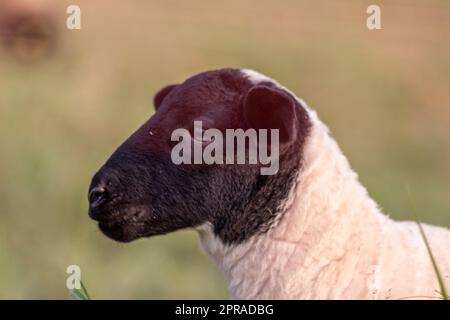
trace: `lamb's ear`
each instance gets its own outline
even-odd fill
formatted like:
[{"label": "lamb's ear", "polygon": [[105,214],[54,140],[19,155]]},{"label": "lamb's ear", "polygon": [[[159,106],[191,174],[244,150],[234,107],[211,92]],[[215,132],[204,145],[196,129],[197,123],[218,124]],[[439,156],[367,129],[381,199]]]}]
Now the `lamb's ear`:
[{"label": "lamb's ear", "polygon": [[261,85],[257,85],[249,90],[244,100],[243,108],[244,118],[251,128],[257,129],[279,129],[280,143],[288,143],[296,138],[296,125],[295,102],[291,96],[279,89]]},{"label": "lamb's ear", "polygon": [[153,99],[155,110],[159,110],[158,109],[164,99],[177,85],[169,85],[165,87],[164,87],[161,89],[159,91],[154,97]]}]

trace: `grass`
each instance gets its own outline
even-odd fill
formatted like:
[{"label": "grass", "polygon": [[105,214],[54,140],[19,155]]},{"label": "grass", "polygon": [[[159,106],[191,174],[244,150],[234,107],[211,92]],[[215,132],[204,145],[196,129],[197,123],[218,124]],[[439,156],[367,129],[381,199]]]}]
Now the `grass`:
[{"label": "grass", "polygon": [[70,295],[75,299],[78,300],[91,300],[91,299],[82,281],[80,281],[81,287],[80,289],[73,289],[69,290]]},{"label": "grass", "polygon": [[441,295],[443,300],[449,300],[448,292],[447,291],[442,275],[440,271],[437,263],[432,252],[432,250],[423,228],[417,216],[416,217],[416,221],[420,231],[423,240],[426,246],[428,254],[432,263],[435,273],[437,279],[439,284],[440,290],[439,294]]},{"label": "grass", "polygon": [[440,289],[439,293],[442,297],[443,300],[449,300],[448,292],[446,288],[445,283],[437,263],[433,253],[429,242],[423,227],[420,221],[419,216],[415,208],[411,195],[410,186],[407,186],[407,190],[410,201],[411,207],[413,210],[416,223],[419,229],[420,233],[425,245],[435,273]]}]

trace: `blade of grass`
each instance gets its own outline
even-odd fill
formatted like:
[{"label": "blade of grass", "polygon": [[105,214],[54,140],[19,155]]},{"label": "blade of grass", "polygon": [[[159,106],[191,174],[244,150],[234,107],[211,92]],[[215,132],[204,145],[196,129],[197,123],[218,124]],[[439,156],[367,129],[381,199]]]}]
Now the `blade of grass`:
[{"label": "blade of grass", "polygon": [[81,287],[86,298],[88,298],[85,300],[91,300],[91,299],[87,291],[86,287],[85,287],[83,282],[81,281],[80,280],[81,286]]},{"label": "blade of grass", "polygon": [[69,290],[70,295],[75,299],[78,300],[91,300],[91,299],[82,281],[80,281],[81,287],[80,289],[73,289]]},{"label": "blade of grass", "polygon": [[83,295],[83,294],[80,290],[76,289],[71,289],[73,290],[69,290],[70,295],[75,299],[78,300],[88,300],[87,297]]},{"label": "blade of grass", "polygon": [[426,246],[428,254],[431,260],[439,285],[442,297],[445,300],[449,300],[449,298],[443,278],[436,261],[432,252],[432,250],[427,237],[418,216],[418,214],[414,207],[410,190],[408,186],[407,185],[407,190],[411,206],[414,213],[415,219],[416,222],[420,231],[421,236]]},{"label": "blade of grass", "polygon": [[430,258],[437,278],[439,283],[440,291],[440,295],[441,294],[444,300],[449,300],[449,298],[442,275],[441,274],[436,261],[432,252],[431,247],[429,243],[424,230],[416,214],[416,222],[419,228],[420,232],[425,244]]}]

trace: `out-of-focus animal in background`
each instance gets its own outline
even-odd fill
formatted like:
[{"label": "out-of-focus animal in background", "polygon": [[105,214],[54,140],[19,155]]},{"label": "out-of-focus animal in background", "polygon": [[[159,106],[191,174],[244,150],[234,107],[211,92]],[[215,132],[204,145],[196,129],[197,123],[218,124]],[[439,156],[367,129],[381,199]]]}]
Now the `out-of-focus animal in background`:
[{"label": "out-of-focus animal in background", "polygon": [[0,33],[1,49],[22,61],[36,61],[49,56],[54,52],[57,40],[57,16],[55,10],[54,2],[47,0],[0,0]]}]

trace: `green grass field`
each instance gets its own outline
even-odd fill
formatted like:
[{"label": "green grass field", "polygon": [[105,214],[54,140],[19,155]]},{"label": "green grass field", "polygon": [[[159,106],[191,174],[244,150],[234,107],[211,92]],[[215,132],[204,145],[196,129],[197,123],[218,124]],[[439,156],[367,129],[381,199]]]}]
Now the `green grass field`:
[{"label": "green grass field", "polygon": [[120,143],[153,113],[152,99],[155,92],[164,85],[182,81],[189,76],[208,69],[224,67],[253,68],[278,80],[308,102],[328,125],[370,193],[390,216],[399,219],[414,219],[406,187],[410,186],[414,204],[422,222],[450,226],[450,1],[377,1],[382,9],[382,30],[370,31],[366,28],[366,11],[369,1],[233,1],[112,1],[107,2],[76,0],[82,10],[82,29],[78,31],[65,30],[65,6],[58,1],[60,19],[58,48],[51,58],[24,64],[0,49],[0,298],[71,298],[65,286],[67,265],[74,264],[81,266],[83,280],[92,298],[102,299],[113,298],[226,298],[227,294],[220,274],[211,261],[200,252],[196,234],[191,230],[121,245],[103,236],[87,215],[87,189],[93,174]]}]

